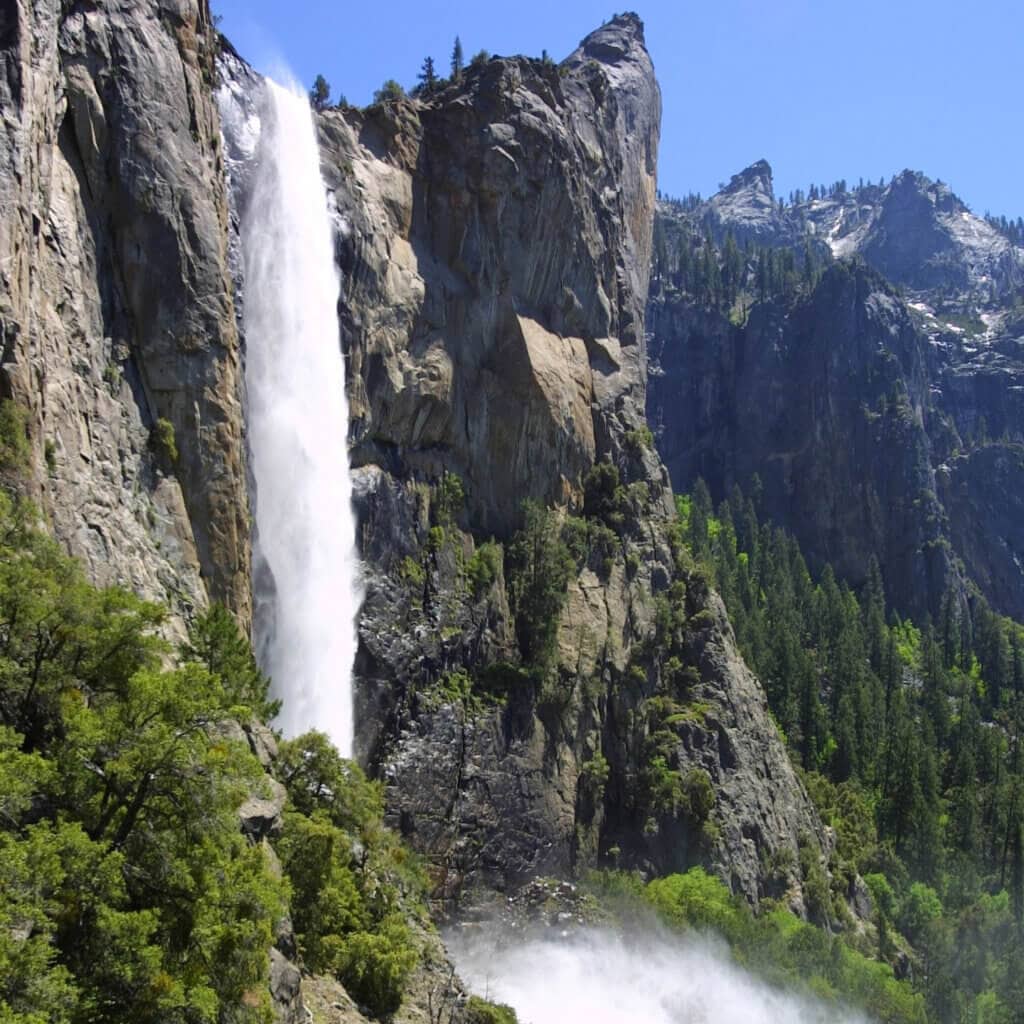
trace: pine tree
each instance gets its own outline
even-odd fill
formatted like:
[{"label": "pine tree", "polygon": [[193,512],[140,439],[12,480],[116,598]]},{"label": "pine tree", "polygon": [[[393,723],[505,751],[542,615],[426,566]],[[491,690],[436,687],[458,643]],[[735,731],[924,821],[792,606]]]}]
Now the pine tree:
[{"label": "pine tree", "polygon": [[455,38],[450,62],[452,79],[457,81],[461,79],[464,63],[462,44],[458,35]]},{"label": "pine tree", "polygon": [[330,85],[322,74],[318,74],[310,91],[309,95],[312,106],[318,111],[322,111],[328,106],[330,99]]},{"label": "pine tree", "polygon": [[709,521],[712,516],[713,508],[710,495],[703,478],[698,478],[694,487],[690,513],[690,543],[695,557],[699,560],[706,560],[710,554],[709,537]]},{"label": "pine tree", "polygon": [[427,56],[424,60],[418,78],[421,84],[423,93],[427,95],[434,91],[437,85],[437,77],[434,62],[432,56]]}]

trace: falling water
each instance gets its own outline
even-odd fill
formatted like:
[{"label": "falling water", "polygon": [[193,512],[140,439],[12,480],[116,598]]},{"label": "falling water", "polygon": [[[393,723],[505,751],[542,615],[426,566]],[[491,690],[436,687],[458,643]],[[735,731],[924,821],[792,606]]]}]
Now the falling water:
[{"label": "falling water", "polygon": [[326,191],[321,175],[314,122],[306,96],[267,81],[259,118],[259,131],[242,222],[248,438],[255,492],[254,590],[256,651],[283,705],[277,725],[289,736],[314,728],[327,733],[344,756],[351,755],[353,726],[352,673],[356,647],[356,620],[360,599],[347,448],[348,412],[336,307],[340,291]]}]

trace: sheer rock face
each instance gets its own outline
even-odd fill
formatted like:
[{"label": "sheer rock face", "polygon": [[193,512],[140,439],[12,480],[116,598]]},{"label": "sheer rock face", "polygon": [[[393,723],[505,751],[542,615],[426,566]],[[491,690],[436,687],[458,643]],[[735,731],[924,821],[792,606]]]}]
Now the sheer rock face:
[{"label": "sheer rock face", "polygon": [[[58,536],[100,582],[123,582],[146,596],[167,601],[180,615],[214,597],[226,601],[245,622],[249,614],[247,510],[243,463],[238,347],[226,259],[227,237],[225,190],[217,118],[210,91],[215,41],[205,0],[117,0],[81,5],[13,0],[0,12],[0,101],[6,114],[0,137],[0,319],[4,392],[28,407],[34,452],[34,492]],[[150,437],[158,418],[173,424],[178,460],[153,450]]]},{"label": "sheer rock face", "polygon": [[625,432],[643,425],[644,342],[642,324],[649,266],[660,99],[638,19],[623,16],[592,35],[561,69],[523,58],[493,59],[424,105],[397,104],[360,113],[329,111],[321,119],[325,169],[344,226],[340,254],[345,277],[342,319],[344,344],[351,360],[355,462],[378,463],[397,450],[409,471],[431,474],[446,466],[465,480],[474,526],[505,535],[517,524],[523,498],[564,503],[578,495],[579,478],[599,454],[620,452]]},{"label": "sheer rock face", "polygon": [[763,161],[735,176],[726,190],[691,211],[662,203],[658,215],[669,252],[694,224],[709,223],[719,241],[731,232],[740,242],[796,249],[827,246],[837,258],[859,257],[870,266],[830,269],[812,293],[786,308],[774,300],[754,305],[742,325],[696,306],[661,279],[653,282],[647,315],[651,355],[647,413],[676,490],[687,490],[703,475],[717,500],[736,484],[748,491],[755,473],[763,485],[763,514],[794,533],[815,569],[828,562],[854,586],[864,581],[871,553],[879,557],[890,600],[903,615],[936,614],[944,591],[972,578],[998,611],[1024,616],[1024,565],[1015,511],[1021,507],[1016,455],[1024,439],[1024,324],[1015,303],[1024,270],[1024,252],[967,210],[947,186],[906,171],[886,186],[871,186],[786,206],[772,206],[770,170]]},{"label": "sheer rock face", "polygon": [[813,567],[830,562],[838,574],[856,586],[865,580],[871,554],[879,557],[892,601],[904,613],[925,614],[928,591],[940,597],[953,569],[943,540],[943,513],[937,497],[929,429],[933,415],[927,341],[916,330],[907,309],[884,281],[867,269],[837,266],[827,272],[811,296],[787,312],[769,303],[754,308],[746,325],[738,327],[716,314],[699,313],[670,301],[651,303],[652,373],[648,415],[678,490],[685,490],[701,475],[718,498],[738,485],[748,492],[755,474],[762,484],[761,508],[765,517],[792,530]]},{"label": "sheer rock face", "polygon": [[[356,492],[369,591],[361,620],[359,715],[363,756],[384,775],[391,821],[428,856],[447,896],[475,883],[510,889],[536,873],[564,875],[599,862],[632,864],[663,872],[707,861],[753,902],[766,893],[763,862],[807,833],[828,853],[830,843],[791,768],[756,682],[739,660],[725,614],[714,595],[692,596],[690,612],[706,624],[687,635],[687,657],[701,683],[699,695],[674,693],[655,649],[656,596],[667,589],[675,569],[665,533],[674,512],[664,467],[641,438],[646,384],[643,308],[648,284],[660,102],[639,19],[624,14],[596,31],[559,67],[523,58],[494,58],[423,102],[325,111],[319,119],[324,172],[337,210],[338,257],[343,270],[342,338],[348,360]],[[505,541],[521,523],[521,502],[528,497],[578,514],[584,474],[599,460],[610,460],[636,495],[636,513],[606,564],[588,564],[571,583],[559,624],[555,688],[513,685],[503,706],[467,710],[431,689],[456,669],[480,680],[489,666],[520,662],[503,574],[477,593],[463,571],[478,541],[492,534]],[[705,769],[717,790],[724,827],[708,846],[678,806],[650,814],[638,796],[638,777],[649,757],[649,702],[667,692],[708,705],[707,718],[680,732],[671,757],[679,772]],[[458,474],[466,490],[465,509],[438,532],[438,482],[444,470]],[[600,757],[608,761],[608,780],[596,786]],[[800,908],[800,881],[792,879],[792,903]]]}]

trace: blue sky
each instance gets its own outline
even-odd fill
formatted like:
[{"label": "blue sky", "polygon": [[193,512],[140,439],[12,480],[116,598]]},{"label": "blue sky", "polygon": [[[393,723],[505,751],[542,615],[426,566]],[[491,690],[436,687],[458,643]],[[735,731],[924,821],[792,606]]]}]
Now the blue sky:
[{"label": "blue sky", "polygon": [[[776,193],[837,180],[877,180],[909,167],[948,182],[976,210],[1024,217],[1024,5],[1008,0],[976,0],[968,5],[947,0],[857,0],[841,4],[828,0],[692,0],[637,0],[663,94],[663,125],[659,171],[660,188],[677,196],[693,190],[708,195],[735,172],[763,156],[774,166]],[[543,48],[559,60],[614,11],[591,0],[517,0],[513,3],[345,0],[210,0],[221,27],[242,54],[263,71],[282,61],[307,85],[320,72],[350,103],[365,104],[384,80],[393,77],[411,87],[425,54],[446,67],[455,35],[459,33],[467,59],[478,50],[539,55]]]}]

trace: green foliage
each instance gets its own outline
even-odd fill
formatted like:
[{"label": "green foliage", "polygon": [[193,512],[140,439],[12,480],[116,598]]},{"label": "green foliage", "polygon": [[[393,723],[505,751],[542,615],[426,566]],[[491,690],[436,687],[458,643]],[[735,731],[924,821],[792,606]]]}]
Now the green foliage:
[{"label": "green foliage", "polygon": [[460,38],[457,34],[454,41],[450,62],[451,79],[458,82],[461,78],[463,69],[463,50]]},{"label": "green foliage", "polygon": [[238,708],[239,715],[249,714],[264,721],[273,719],[280,710],[280,702],[269,698],[270,681],[258,668],[248,641],[241,633],[233,616],[223,605],[215,604],[195,618],[189,628],[188,641],[183,650],[185,659],[203,665],[210,674],[217,678],[231,704]]},{"label": "green foliage", "polygon": [[697,867],[684,874],[672,875],[643,884],[637,877],[610,872],[590,878],[589,884],[604,905],[625,921],[644,921],[644,908],[652,908],[663,922],[676,930],[710,931],[726,939],[737,962],[774,984],[802,991],[840,1007],[857,1007],[882,1022],[922,1024],[927,1020],[923,999],[905,982],[897,981],[889,965],[873,961],[851,947],[843,938],[802,922],[787,910],[775,910],[758,917],[719,880]]},{"label": "green foliage", "polygon": [[395,79],[388,79],[383,84],[374,94],[373,99],[373,104],[390,104],[399,101],[405,97],[405,90]]},{"label": "green foliage", "polygon": [[153,426],[150,437],[150,446],[163,465],[165,469],[170,469],[178,462],[179,456],[174,427],[170,421],[164,418],[159,418]]},{"label": "green foliage", "polygon": [[465,503],[465,490],[461,478],[453,473],[445,471],[435,491],[435,509],[437,521],[443,525],[449,525],[460,515]]},{"label": "green foliage", "polygon": [[465,1018],[466,1024],[518,1024],[518,1019],[514,1010],[509,1006],[489,1002],[476,996],[470,996],[466,1006]]},{"label": "green foliage", "polygon": [[360,1005],[367,1007],[375,1017],[388,1018],[400,1008],[407,978],[419,960],[418,953],[411,943],[408,927],[399,915],[390,915],[381,920],[373,931],[356,931],[339,944],[335,962],[335,970],[348,991]]},{"label": "green foliage", "polygon": [[589,519],[596,519],[617,531],[623,529],[629,509],[629,503],[626,488],[621,484],[619,471],[615,465],[606,461],[595,462],[583,480],[584,496],[584,516]]},{"label": "green foliage", "polygon": [[36,531],[33,512],[0,495],[0,879],[0,1018],[24,1020],[158,1022],[268,1019],[267,975],[274,923],[285,913],[285,887],[273,874],[261,847],[252,845],[239,833],[237,807],[247,794],[258,791],[266,776],[245,745],[221,739],[216,725],[237,712],[250,715],[259,698],[250,677],[235,678],[233,662],[212,637],[206,651],[219,667],[213,672],[188,649],[180,652],[178,667],[167,667],[168,649],[152,633],[163,611],[115,588],[93,589],[53,542]]},{"label": "green foliage", "polygon": [[610,767],[609,763],[601,751],[597,751],[592,758],[580,765],[580,776],[595,795],[602,794],[610,776]]},{"label": "green foliage", "polygon": [[483,710],[487,703],[494,703],[494,697],[484,689],[475,687],[473,678],[464,669],[455,669],[443,673],[438,680],[422,693],[428,707],[432,707],[447,704],[460,703],[467,713],[474,714]]},{"label": "green foliage", "polygon": [[745,919],[742,907],[718,878],[708,874],[701,868],[694,868],[684,874],[677,874],[650,881],[645,890],[645,899],[670,923],[715,931],[728,939],[739,934],[740,925]]},{"label": "green foliage", "polygon": [[479,596],[487,591],[501,574],[503,561],[503,551],[502,546],[492,540],[483,543],[476,547],[466,566],[466,573],[473,595]]},{"label": "green foliage", "polygon": [[418,80],[420,84],[420,89],[423,94],[428,96],[434,92],[438,85],[438,79],[433,58],[430,56],[425,57],[418,76]]},{"label": "green foliage", "polygon": [[322,74],[318,74],[310,91],[310,102],[314,109],[318,111],[322,111],[327,108],[330,102],[330,85]]},{"label": "green foliage", "polygon": [[653,449],[654,445],[654,438],[652,432],[646,425],[640,429],[628,431],[625,436],[626,446],[636,452]]},{"label": "green foliage", "polygon": [[898,920],[899,928],[913,941],[919,941],[925,938],[928,932],[941,919],[943,912],[942,903],[934,889],[920,882],[916,882],[911,885],[907,894],[900,906]]},{"label": "green foliage", "polygon": [[[920,968],[915,975],[937,1022],[973,1021],[980,1005],[990,1015],[1016,1005],[1020,994],[1011,965],[1024,951],[1024,641],[1022,627],[993,613],[981,598],[973,595],[967,608],[955,593],[943,595],[936,620],[923,626],[889,618],[881,569],[872,557],[861,592],[855,595],[827,566],[813,579],[792,536],[759,524],[752,503],[736,490],[715,509],[699,483],[691,497],[679,497],[676,546],[686,541],[693,556],[709,568],[724,599],[743,654],[764,683],[770,705],[824,821],[836,830],[837,846],[828,866],[833,878],[831,891],[816,850],[806,847],[800,856],[809,907],[816,920],[837,924],[847,913],[842,891],[856,873],[873,877],[879,953],[889,958],[909,946]],[[665,598],[657,609],[659,637],[673,636],[674,603]]]},{"label": "green foliage", "polygon": [[311,970],[335,973],[353,997],[377,1017],[391,1016],[400,1006],[408,976],[419,961],[418,947],[403,913],[419,909],[426,888],[423,874],[394,836],[383,828],[383,798],[380,784],[368,780],[356,764],[342,759],[324,734],[313,732],[281,744],[276,770],[288,791],[290,805],[278,851],[292,891],[292,918],[304,962]]},{"label": "green foliage", "polygon": [[426,569],[421,563],[410,556],[404,556],[399,566],[399,575],[403,579],[417,587],[422,587],[426,581]]},{"label": "green foliage", "polygon": [[27,467],[31,451],[28,438],[28,418],[26,409],[9,399],[0,399],[0,470],[11,471],[23,470]]},{"label": "green foliage", "polygon": [[524,505],[524,526],[514,537],[509,545],[507,561],[509,591],[520,650],[526,663],[541,670],[549,669],[554,660],[559,617],[566,598],[567,587],[575,568],[573,558],[561,535],[561,525],[557,515],[528,500]]}]

